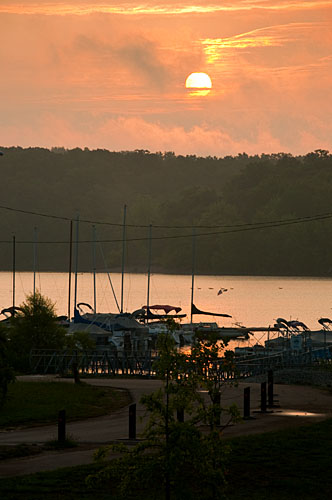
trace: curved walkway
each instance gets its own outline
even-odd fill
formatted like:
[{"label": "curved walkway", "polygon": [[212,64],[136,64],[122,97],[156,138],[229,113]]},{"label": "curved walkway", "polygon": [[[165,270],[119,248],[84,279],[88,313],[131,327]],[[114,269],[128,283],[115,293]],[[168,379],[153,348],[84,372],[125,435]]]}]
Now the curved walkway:
[{"label": "curved walkway", "polygon": [[[272,413],[261,414],[253,412],[260,407],[260,384],[254,383],[241,383],[236,387],[227,387],[222,394],[222,406],[228,406],[233,403],[237,403],[242,415],[243,407],[243,388],[249,386],[251,390],[251,413],[254,418],[229,427],[224,432],[225,437],[264,432],[315,422],[332,417],[332,395],[328,391],[307,386],[275,385],[275,397],[281,408],[275,407]],[[67,434],[79,442],[79,448],[64,451],[44,452],[39,455],[22,458],[12,459],[0,462],[0,477],[26,474],[63,467],[90,463],[93,458],[93,452],[98,446],[119,440],[128,440],[128,406],[110,415],[67,423]],[[137,436],[142,432],[145,424],[144,419],[144,409],[139,401],[143,394],[151,393],[161,386],[161,382],[156,380],[136,379],[106,379],[86,379],[89,384],[99,386],[108,386],[128,389],[137,405]],[[36,427],[6,431],[0,431],[0,445],[11,445],[23,443],[44,443],[57,437],[57,425],[48,425]],[[26,380],[42,380],[50,378],[41,376],[21,377]],[[51,379],[65,381],[72,383],[70,379]]]}]

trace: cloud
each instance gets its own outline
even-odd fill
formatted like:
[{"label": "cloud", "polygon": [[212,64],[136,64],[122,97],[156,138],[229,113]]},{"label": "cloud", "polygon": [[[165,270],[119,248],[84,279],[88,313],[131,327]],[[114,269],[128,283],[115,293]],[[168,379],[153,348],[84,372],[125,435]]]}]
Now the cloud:
[{"label": "cloud", "polygon": [[222,12],[230,12],[260,10],[266,11],[299,10],[304,10],[331,7],[332,3],[331,0],[225,0],[222,2],[200,2],[196,0],[159,2],[157,5],[154,1],[146,1],[143,3],[138,3],[134,1],[128,1],[124,2],[118,1],[97,3],[86,0],[74,0],[65,2],[61,0],[50,2],[27,0],[23,4],[21,0],[12,0],[11,2],[8,1],[0,6],[0,13],[27,14],[56,15],[87,15],[96,13],[122,15],[131,16],[154,15],[187,15],[208,14]]},{"label": "cloud", "polygon": [[119,151],[123,150],[146,149],[153,151],[173,151],[177,154],[188,154],[225,156],[245,151],[249,154],[257,154],[275,152],[282,152],[304,153],[318,148],[329,149],[328,140],[323,140],[312,131],[298,129],[298,135],[292,139],[292,146],[288,140],[281,140],[277,133],[273,134],[268,126],[262,124],[252,137],[251,130],[245,135],[242,131],[242,137],[225,129],[204,125],[197,125],[187,129],[181,126],[166,126],[156,122],[152,123],[139,117],[117,117],[100,120],[91,118],[89,126],[84,128],[73,122],[52,114],[45,114],[32,126],[27,124],[21,128],[0,126],[0,133],[2,145],[39,146],[43,147],[62,146],[69,148],[79,147],[100,148]]},{"label": "cloud", "polygon": [[258,49],[276,47],[284,47],[290,44],[300,42],[306,45],[309,40],[308,35],[310,35],[310,41],[312,41],[314,31],[319,32],[321,37],[322,30],[330,30],[330,23],[324,22],[311,23],[313,22],[299,23],[294,22],[281,25],[275,25],[257,29],[229,37],[213,39],[209,38],[205,39],[201,39],[198,43],[202,44],[206,59],[208,64],[213,64],[217,62],[221,59],[226,59],[237,53],[251,53],[254,49]]},{"label": "cloud", "polygon": [[158,55],[158,48],[155,42],[153,42],[140,35],[129,35],[130,40],[123,43],[117,41],[112,43],[83,35],[79,35],[76,39],[73,45],[75,51],[93,54],[94,60],[99,60],[101,64],[105,64],[110,63],[119,65],[123,67],[128,67],[138,75],[144,78],[145,82],[161,90],[169,80],[169,74],[165,65],[160,59]]}]

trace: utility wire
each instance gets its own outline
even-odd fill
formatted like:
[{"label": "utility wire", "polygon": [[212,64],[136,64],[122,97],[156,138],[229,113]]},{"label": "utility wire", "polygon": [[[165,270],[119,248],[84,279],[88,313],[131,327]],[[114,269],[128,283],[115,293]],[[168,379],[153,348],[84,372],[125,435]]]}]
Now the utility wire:
[{"label": "utility wire", "polygon": [[[266,223],[265,225],[261,225],[238,228],[228,229],[224,231],[217,231],[205,233],[196,233],[196,237],[204,237],[213,236],[251,231],[277,227],[290,226],[303,223],[313,222],[321,220],[326,220],[332,218],[332,214],[321,214],[321,215],[304,218],[300,218],[291,220],[285,220],[278,223]],[[152,237],[152,240],[161,240],[185,238],[191,238],[193,234],[179,234],[181,235],[160,236]],[[123,242],[123,239],[107,239],[103,240],[95,240],[99,243],[116,243]],[[38,244],[68,244],[68,241],[38,241]],[[145,241],[149,239],[148,237],[137,237],[135,238],[126,238],[126,242]],[[30,244],[34,242],[26,239],[21,241],[15,241],[18,243]],[[92,240],[80,240],[79,243],[92,243]],[[0,240],[0,243],[12,243],[12,240]]]},{"label": "utility wire", "polygon": [[[200,229],[236,228],[244,228],[254,226],[264,226],[267,224],[272,224],[318,220],[325,218],[332,218],[332,212],[328,212],[321,214],[317,214],[310,216],[297,217],[293,218],[259,222],[232,224],[210,225],[156,225],[152,225],[153,228],[168,229],[191,229],[194,227]],[[19,209],[2,205],[0,205],[0,209],[18,213],[65,221],[75,220],[71,217],[59,216],[52,214],[48,214],[41,212]],[[80,219],[80,223],[85,223],[111,226],[116,227],[123,227],[123,223],[117,223],[106,221],[97,221],[86,219]],[[149,228],[151,224],[126,224],[127,227],[140,228]]]}]

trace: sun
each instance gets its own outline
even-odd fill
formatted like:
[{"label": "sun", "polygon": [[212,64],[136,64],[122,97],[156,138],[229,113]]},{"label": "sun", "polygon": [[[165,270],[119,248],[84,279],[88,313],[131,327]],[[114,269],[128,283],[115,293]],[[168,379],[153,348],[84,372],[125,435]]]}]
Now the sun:
[{"label": "sun", "polygon": [[191,73],[187,78],[185,83],[185,87],[189,89],[210,89],[212,88],[212,84],[211,79],[206,73],[199,72]]},{"label": "sun", "polygon": [[206,96],[210,93],[212,86],[211,78],[206,73],[200,72],[196,72],[190,74],[187,78],[185,83],[185,87],[189,90],[189,97],[202,97]]}]

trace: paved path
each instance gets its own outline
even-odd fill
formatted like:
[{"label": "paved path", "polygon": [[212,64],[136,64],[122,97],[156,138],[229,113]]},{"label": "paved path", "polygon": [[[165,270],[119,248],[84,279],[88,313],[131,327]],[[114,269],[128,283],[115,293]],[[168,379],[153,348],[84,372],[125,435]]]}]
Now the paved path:
[{"label": "paved path", "polygon": [[[279,385],[274,388],[281,407],[274,409],[273,413],[267,414],[252,413],[254,408],[259,409],[260,384],[252,383],[248,384],[240,383],[238,387],[226,388],[222,395],[223,406],[236,403],[242,413],[243,391],[244,386],[250,386],[252,414],[255,418],[227,428],[224,433],[225,437],[264,432],[321,420],[332,416],[332,395],[327,391],[306,386],[297,386]],[[92,460],[93,450],[99,446],[120,439],[128,439],[128,407],[116,412],[111,415],[74,422],[67,423],[67,433],[80,443],[80,449],[67,451],[42,453],[41,455],[4,461],[0,461],[0,477],[26,474],[44,470],[51,470],[61,467],[90,463]],[[139,403],[141,396],[154,391],[161,385],[160,381],[140,379],[89,379],[88,384],[100,386],[108,386],[128,389],[137,405],[137,435],[141,433],[145,424],[140,419],[144,414],[144,408]],[[12,445],[22,443],[43,443],[57,437],[57,425],[47,425],[38,427],[0,432],[0,445]],[[40,380],[46,377],[29,377],[29,380]],[[69,383],[73,383],[69,379],[63,379]]]}]

